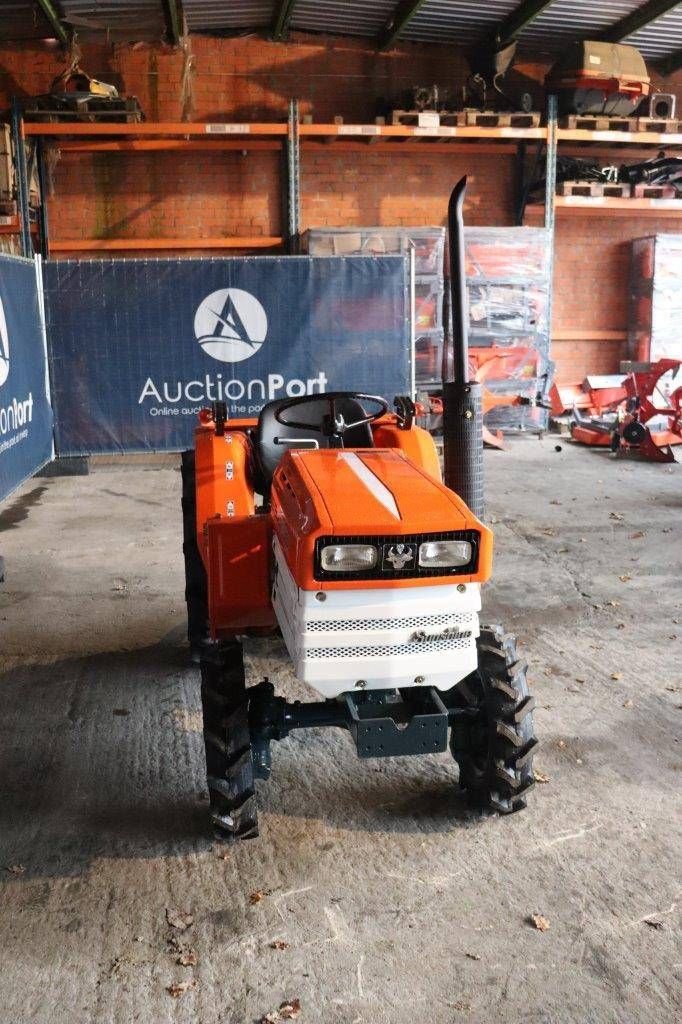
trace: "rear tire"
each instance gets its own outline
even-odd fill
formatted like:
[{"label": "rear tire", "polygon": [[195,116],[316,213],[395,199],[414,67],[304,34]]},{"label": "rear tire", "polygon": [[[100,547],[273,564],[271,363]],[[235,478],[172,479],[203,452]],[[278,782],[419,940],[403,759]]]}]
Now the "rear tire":
[{"label": "rear tire", "polygon": [[227,842],[256,837],[258,833],[257,812],[249,721],[249,703],[245,680],[242,647],[239,642],[233,641],[204,650],[201,660],[201,693],[203,713],[203,725],[211,819],[217,838]]},{"label": "rear tire", "polygon": [[192,658],[195,662],[199,661],[202,647],[209,638],[207,583],[206,571],[198,547],[196,535],[196,506],[195,455],[194,450],[183,451],[181,458],[183,533],[183,550],[185,569],[185,597],[187,608],[187,632]]},{"label": "rear tire", "polygon": [[533,710],[535,702],[528,689],[525,664],[517,660],[516,641],[499,626],[482,627],[478,642],[478,669],[454,688],[460,706],[479,709],[476,719],[463,718],[455,722],[451,733],[450,748],[460,770],[460,784],[467,792],[470,803],[478,809],[507,814],[526,808],[526,796],[534,785],[532,761],[538,742],[533,733]]}]

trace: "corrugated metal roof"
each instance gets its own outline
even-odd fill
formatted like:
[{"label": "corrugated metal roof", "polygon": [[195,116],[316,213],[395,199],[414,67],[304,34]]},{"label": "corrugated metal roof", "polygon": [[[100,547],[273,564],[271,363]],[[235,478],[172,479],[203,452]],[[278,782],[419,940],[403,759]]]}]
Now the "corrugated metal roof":
[{"label": "corrugated metal roof", "polygon": [[229,2],[222,0],[183,0],[183,8],[190,32],[250,29],[262,28],[272,24],[274,16],[275,4],[272,0],[233,0]]},{"label": "corrugated metal roof", "polygon": [[395,0],[380,0],[371,4],[358,0],[324,0],[323,4],[315,0],[299,0],[295,5],[290,27],[297,30],[372,37],[377,36],[395,9]]},{"label": "corrugated metal roof", "polygon": [[472,3],[465,0],[429,0],[419,11],[400,36],[400,39],[418,41],[451,41],[457,43],[468,44],[475,41],[488,33],[512,11],[518,6],[518,0],[491,0],[481,3]]},{"label": "corrugated metal roof", "polygon": [[663,16],[627,38],[624,42],[636,46],[645,57],[652,60],[664,57],[682,47],[682,4],[679,5]]},{"label": "corrugated metal roof", "polygon": [[591,0],[555,0],[552,4],[533,21],[523,32],[520,37],[520,45],[536,44],[543,49],[550,51],[556,51],[572,40],[590,38],[596,36],[607,27],[612,26],[640,6],[643,0],[600,0],[596,3]]},{"label": "corrugated metal roof", "polygon": [[165,23],[162,5],[158,0],[60,0],[60,6],[66,21],[73,25],[79,35],[85,37],[92,33],[107,33],[117,40],[134,41],[142,39],[161,39],[165,30]]},{"label": "corrugated metal roof", "polygon": [[[519,36],[521,49],[553,54],[572,39],[593,37],[642,6],[646,0],[554,0]],[[518,6],[519,0],[427,0],[399,36],[402,41],[472,43],[488,33]],[[67,20],[71,20],[81,37],[104,31],[115,40],[158,40],[164,35],[165,25],[162,0],[61,0],[58,6]],[[305,32],[377,38],[399,4],[399,0],[377,0],[371,4],[362,0],[296,0],[289,28]],[[273,23],[279,0],[182,0],[190,32],[215,32],[264,31]],[[682,1],[676,8],[627,38],[626,42],[636,46],[649,61],[662,58],[682,49]],[[52,33],[35,0],[0,0],[0,41],[50,37]]]}]

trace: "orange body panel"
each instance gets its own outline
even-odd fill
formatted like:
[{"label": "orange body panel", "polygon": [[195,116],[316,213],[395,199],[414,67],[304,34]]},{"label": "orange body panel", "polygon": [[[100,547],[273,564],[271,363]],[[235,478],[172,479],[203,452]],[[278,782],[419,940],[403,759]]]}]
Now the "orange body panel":
[{"label": "orange body panel", "polygon": [[431,434],[422,428],[414,426],[408,430],[400,429],[395,422],[378,421],[373,427],[373,435],[375,443],[378,448],[399,448],[415,463],[440,482],[442,477],[437,450]]},{"label": "orange body panel", "polygon": [[270,598],[271,520],[268,515],[262,514],[235,519],[217,518],[207,521],[207,567],[209,620],[213,637],[245,632],[249,630],[276,626],[276,621]]},{"label": "orange body panel", "polygon": [[244,431],[226,429],[224,435],[217,435],[212,425],[199,427],[195,434],[195,458],[197,513],[197,538],[206,563],[206,542],[205,525],[217,515],[231,519],[254,515],[254,496],[250,467],[250,443]]},{"label": "orange body panel", "polygon": [[[456,495],[442,484],[439,461],[432,437],[421,428],[399,429],[395,416],[384,416],[372,426],[376,449],[293,449],[285,453],[272,481],[269,512],[256,513],[252,472],[252,443],[248,432],[257,424],[252,419],[226,422],[223,435],[217,435],[210,416],[204,415],[195,435],[197,537],[208,578],[209,617],[214,638],[271,628],[276,622],[271,602],[273,530],[298,586],[311,590],[399,588],[441,585],[445,582],[485,582],[492,572],[492,536]],[[476,574],[413,578],[317,581],[314,577],[315,540],[326,535],[404,536],[474,529],[481,536]]]},{"label": "orange body panel", "polygon": [[291,450],[285,455],[273,481],[271,513],[275,532],[290,570],[299,586],[306,590],[394,588],[439,585],[454,579],[452,574],[422,578],[358,580],[316,580],[314,576],[315,541],[322,536],[402,536],[474,529],[480,534],[478,567],[474,574],[456,576],[457,582],[484,582],[490,577],[492,566],[492,534],[471,512],[461,499],[422,468],[414,464],[401,449],[331,449],[316,451]]}]

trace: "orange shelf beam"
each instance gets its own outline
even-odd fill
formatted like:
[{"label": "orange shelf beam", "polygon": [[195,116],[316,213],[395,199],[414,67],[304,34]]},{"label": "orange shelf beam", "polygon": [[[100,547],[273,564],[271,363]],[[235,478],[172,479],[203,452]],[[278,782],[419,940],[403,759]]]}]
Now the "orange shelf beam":
[{"label": "orange shelf beam", "polygon": [[548,130],[544,127],[521,129],[506,127],[489,128],[473,126],[452,127],[444,126],[429,128],[399,125],[328,124],[301,124],[298,129],[301,139],[308,137],[350,138],[383,139],[467,139],[472,140],[479,139],[503,140],[546,139]]},{"label": "orange shelf beam", "polygon": [[277,123],[161,122],[116,123],[48,122],[24,122],[23,127],[25,136],[85,136],[89,137],[112,136],[167,136],[171,137],[196,136],[222,137],[227,136],[287,136],[288,126],[283,123]]},{"label": "orange shelf beam", "polygon": [[192,239],[184,238],[122,238],[59,240],[50,241],[50,252],[117,251],[189,249],[249,249],[274,248],[283,245],[283,238],[278,236],[244,237]]},{"label": "orange shelf beam", "polygon": [[557,142],[587,142],[635,145],[678,146],[682,145],[682,133],[669,133],[613,131],[595,131],[579,129],[561,129],[557,130]]},{"label": "orange shelf beam", "polygon": [[[288,127],[285,123],[155,122],[120,123],[45,122],[24,122],[25,136],[72,137],[85,137],[92,138],[117,136],[132,137],[200,137],[216,139],[228,136],[264,136],[287,137]],[[325,138],[378,140],[383,139],[498,140],[545,139],[548,131],[543,127],[520,129],[508,127],[444,126],[432,128],[398,125],[332,124],[300,124],[299,129],[300,138]]]},{"label": "orange shelf beam", "polygon": [[281,143],[275,140],[255,139],[246,137],[238,140],[170,139],[95,140],[65,140],[57,144],[61,152],[119,152],[176,151],[200,152],[211,151],[242,151],[246,150],[271,151],[280,151]]}]

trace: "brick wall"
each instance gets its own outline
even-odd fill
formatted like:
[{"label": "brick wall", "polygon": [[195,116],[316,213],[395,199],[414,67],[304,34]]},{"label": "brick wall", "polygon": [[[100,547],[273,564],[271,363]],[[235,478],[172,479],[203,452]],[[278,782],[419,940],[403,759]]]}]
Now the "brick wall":
[{"label": "brick wall", "polygon": [[[302,111],[323,122],[340,113],[348,122],[372,121],[377,97],[394,97],[414,83],[440,81],[459,89],[466,76],[466,62],[450,47],[410,45],[379,55],[367,41],[296,36],[287,44],[275,44],[253,36],[241,39],[191,38],[194,67],[190,105],[182,96],[183,54],[160,46],[84,47],[83,66],[93,75],[116,81],[126,92],[136,94],[149,120],[179,121],[185,113],[195,120],[284,120],[289,96],[299,96]],[[197,153],[62,154],[54,166],[54,194],[49,203],[51,235],[61,239],[92,237],[204,237],[276,235],[282,234],[279,153],[254,151]],[[403,224],[443,224],[450,185],[464,172],[470,178],[465,215],[469,224],[505,226],[513,223],[513,155],[466,153],[453,144],[452,154],[430,154],[428,143],[406,143],[399,154],[381,154],[368,145],[360,154],[334,152],[333,143],[302,152],[302,225]],[[625,353],[625,343],[616,339],[581,340],[570,333],[626,330],[628,239],[657,231],[675,231],[678,221],[664,219],[586,218],[559,220],[557,231],[554,328],[557,337],[553,349],[561,380],[578,380],[587,372],[613,372]],[[6,104],[13,93],[23,96],[45,91],[60,68],[57,51],[45,45],[25,45],[0,51],[0,104]],[[520,69],[533,86],[543,78],[543,67],[527,63]]]}]

